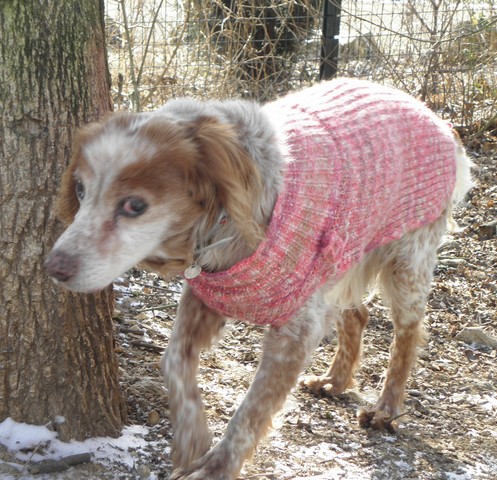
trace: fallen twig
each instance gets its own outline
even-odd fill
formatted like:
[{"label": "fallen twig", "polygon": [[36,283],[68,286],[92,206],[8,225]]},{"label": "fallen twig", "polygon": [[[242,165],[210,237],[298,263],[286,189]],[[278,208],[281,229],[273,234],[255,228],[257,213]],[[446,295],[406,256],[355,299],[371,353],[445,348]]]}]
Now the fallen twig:
[{"label": "fallen twig", "polygon": [[32,464],[27,467],[29,473],[34,474],[38,474],[58,472],[64,471],[68,469],[72,466],[80,464],[89,462],[91,459],[91,452],[84,452],[86,453],[76,454],[64,457],[58,460],[48,459],[50,460],[45,460]]},{"label": "fallen twig", "polygon": [[161,353],[165,350],[165,347],[161,347],[152,343],[147,342],[139,340],[131,340],[130,343],[131,345],[146,349],[154,352]]}]

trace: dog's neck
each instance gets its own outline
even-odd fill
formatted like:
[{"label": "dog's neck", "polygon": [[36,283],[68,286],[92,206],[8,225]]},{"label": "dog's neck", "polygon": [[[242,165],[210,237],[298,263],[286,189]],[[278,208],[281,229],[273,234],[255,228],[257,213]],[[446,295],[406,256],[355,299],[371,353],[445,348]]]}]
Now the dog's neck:
[{"label": "dog's neck", "polygon": [[229,243],[229,241],[233,240],[233,236],[226,237],[216,241],[213,243],[214,240],[225,226],[230,222],[229,218],[227,214],[224,209],[218,214],[217,220],[209,232],[205,236],[203,239],[199,239],[199,243],[197,244],[195,249],[194,254],[197,258],[209,250],[211,250],[225,244]]},{"label": "dog's neck", "polygon": [[193,257],[193,262],[190,269],[185,270],[185,275],[198,275],[202,269],[211,272],[223,270],[227,269],[253,253],[254,249],[249,246],[232,221],[223,209],[218,213],[217,220],[210,228],[207,232],[197,235]]},{"label": "dog's neck", "polygon": [[[234,241],[235,237],[234,235],[222,237],[222,233],[223,227],[227,226],[230,221],[228,216],[223,209],[218,216],[217,220],[209,232],[204,237],[199,239],[193,254],[194,260],[190,266],[186,268],[184,274],[187,279],[191,279],[196,277],[202,272],[202,262],[202,258],[207,252],[227,246]],[[220,234],[221,238],[217,239]]]}]

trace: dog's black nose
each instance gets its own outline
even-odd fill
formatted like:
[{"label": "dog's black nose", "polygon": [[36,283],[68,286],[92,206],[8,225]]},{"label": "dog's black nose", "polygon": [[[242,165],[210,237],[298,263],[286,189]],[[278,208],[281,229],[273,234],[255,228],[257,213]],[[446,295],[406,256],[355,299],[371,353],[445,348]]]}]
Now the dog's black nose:
[{"label": "dog's black nose", "polygon": [[65,282],[74,277],[78,270],[79,266],[79,257],[71,255],[63,251],[55,250],[50,253],[44,264],[45,267],[53,278],[61,282]]}]

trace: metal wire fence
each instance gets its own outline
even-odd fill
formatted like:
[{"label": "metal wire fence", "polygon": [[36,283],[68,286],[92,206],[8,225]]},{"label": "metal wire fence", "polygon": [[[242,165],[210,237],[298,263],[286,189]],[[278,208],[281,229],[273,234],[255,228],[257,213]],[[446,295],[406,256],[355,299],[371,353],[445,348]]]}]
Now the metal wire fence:
[{"label": "metal wire fence", "polygon": [[397,86],[423,99],[434,109],[457,124],[470,127],[476,133],[497,127],[497,12],[492,0],[481,1],[455,0],[196,0],[107,0],[106,18],[109,60],[116,108],[138,110],[154,108],[173,96],[188,95],[199,97],[249,97],[264,101],[316,82],[324,75],[358,76]]}]

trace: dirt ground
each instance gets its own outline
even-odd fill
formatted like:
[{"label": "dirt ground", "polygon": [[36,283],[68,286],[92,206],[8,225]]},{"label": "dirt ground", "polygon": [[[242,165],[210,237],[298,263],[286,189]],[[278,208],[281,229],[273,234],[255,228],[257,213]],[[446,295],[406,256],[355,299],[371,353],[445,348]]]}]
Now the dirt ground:
[{"label": "dirt ground", "polygon": [[[283,411],[275,418],[273,431],[260,445],[253,459],[245,464],[240,478],[265,480],[326,479],[439,479],[464,480],[497,478],[497,239],[495,226],[488,225],[497,218],[497,158],[495,154],[475,155],[477,184],[470,194],[466,205],[456,211],[456,218],[463,231],[449,237],[438,253],[440,258],[426,316],[429,339],[409,380],[403,421],[396,435],[361,429],[356,422],[357,408],[374,402],[379,393],[387,363],[393,328],[379,299],[374,299],[370,306],[370,323],[365,335],[363,360],[357,375],[357,387],[337,397],[316,396],[298,386],[293,390]],[[116,283],[116,339],[121,368],[122,384],[129,406],[129,423],[148,426],[147,445],[135,448],[133,465],[110,460],[106,466],[95,463],[82,465],[54,478],[145,479],[168,479],[171,472],[170,452],[171,432],[167,396],[158,366],[161,354],[168,342],[181,286],[176,283],[168,284],[154,275],[134,271]],[[243,397],[256,369],[264,329],[237,323],[228,326],[217,348],[202,355],[199,379],[208,416],[216,441],[220,438],[230,417]],[[319,375],[326,370],[336,347],[332,338],[318,348],[306,372]]]}]

